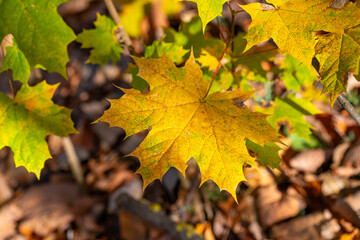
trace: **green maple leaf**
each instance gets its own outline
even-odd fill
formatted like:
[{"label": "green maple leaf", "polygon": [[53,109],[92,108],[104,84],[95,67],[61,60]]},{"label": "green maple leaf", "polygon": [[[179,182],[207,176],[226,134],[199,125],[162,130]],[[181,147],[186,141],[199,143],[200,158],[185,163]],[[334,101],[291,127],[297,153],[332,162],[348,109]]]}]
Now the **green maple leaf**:
[{"label": "green maple leaf", "polygon": [[281,160],[278,153],[281,148],[274,143],[273,142],[269,143],[265,143],[264,146],[255,143],[248,139],[246,139],[246,144],[247,148],[254,152],[259,162],[264,166],[269,166],[273,168],[278,168],[279,170],[279,165],[281,161]]},{"label": "green maple leaf", "polygon": [[265,113],[271,115],[267,117],[267,121],[275,128],[280,128],[279,124],[283,122],[288,122],[290,128],[290,133],[294,133],[310,142],[310,136],[312,127],[309,123],[305,121],[304,116],[308,116],[316,114],[321,113],[321,111],[317,110],[313,104],[309,100],[300,98],[296,98],[294,94],[290,94],[283,98],[276,98],[273,107],[264,109],[257,108],[257,111]]},{"label": "green maple leaf", "polygon": [[161,41],[154,41],[151,45],[146,47],[144,55],[146,57],[156,58],[160,58],[164,53],[172,60],[176,63],[179,64],[183,62],[184,61],[184,57],[189,51],[184,49],[183,47],[173,42],[172,43],[168,43]]},{"label": "green maple leaf", "polygon": [[[189,51],[182,48],[182,46],[177,44],[173,42],[172,43],[168,43],[160,41],[154,41],[151,45],[146,47],[144,55],[146,57],[156,58],[160,58],[165,53],[170,59],[176,63],[183,63],[185,56]],[[131,74],[132,78],[132,82],[131,83],[132,87],[140,91],[142,91],[149,88],[148,83],[143,79],[137,75],[139,71],[138,67],[131,63],[127,67],[127,73]]]},{"label": "green maple leaf", "polygon": [[313,84],[313,83],[317,78],[317,77],[314,73],[310,71],[308,67],[303,64],[290,55],[286,55],[285,58],[280,67],[282,74],[280,79],[283,80],[283,81],[285,85],[288,90],[293,90],[299,93],[301,86],[309,86]]},{"label": "green maple leaf", "polygon": [[[236,89],[236,85],[234,82],[234,77],[232,73],[228,71],[221,68],[218,72],[215,78],[212,86],[209,92],[209,94],[220,91],[224,90],[228,90],[230,87],[234,87],[234,89]],[[208,82],[210,83],[211,82],[214,75],[214,72],[210,71],[206,68],[202,69],[203,75],[203,79]]]},{"label": "green maple leaf", "polygon": [[[241,72],[241,77],[251,81],[257,81],[264,82],[268,81],[266,75],[268,71],[265,71],[262,66],[262,61],[273,61],[278,53],[278,50],[270,44],[266,44],[260,47],[254,46],[245,52],[243,52],[246,47],[247,43],[243,33],[239,33],[234,39],[234,48],[233,52],[234,64],[237,68],[241,67],[242,71]],[[231,61],[231,57],[227,56],[226,57]]]},{"label": "green maple leaf", "polygon": [[69,0],[55,0],[51,1],[43,0],[0,0],[0,39],[2,39],[8,34],[12,34],[17,42],[19,48],[25,55],[32,69],[38,64],[46,68],[50,72],[59,72],[62,76],[67,77],[66,70],[66,64],[69,60],[67,53],[67,45],[76,38],[74,32],[65,23],[61,17],[57,12],[57,6]]},{"label": "green maple leaf", "polygon": [[131,85],[133,88],[142,92],[145,90],[149,88],[149,84],[142,78],[138,76],[139,69],[138,68],[135,64],[131,63],[129,63],[127,69],[126,73],[131,75],[132,78]]},{"label": "green maple leaf", "polygon": [[17,44],[15,39],[13,39],[13,46],[10,46],[6,47],[6,54],[3,60],[1,67],[0,72],[10,69],[12,70],[12,73],[13,79],[19,81],[23,83],[27,83],[28,80],[30,75],[30,66],[25,55],[24,54],[19,48]]},{"label": "green maple leaf", "polygon": [[[228,0],[190,0],[193,2],[197,3],[198,11],[200,17],[202,21],[202,28],[204,32],[205,30],[206,25],[216,17],[221,15],[221,14],[223,8],[223,4]],[[181,0],[176,0],[179,1],[183,1]]]},{"label": "green maple leaf", "polygon": [[115,64],[120,58],[121,54],[123,51],[117,40],[117,39],[114,33],[116,27],[115,23],[111,19],[104,15],[97,14],[97,19],[94,23],[96,29],[85,30],[77,36],[76,42],[77,41],[82,43],[82,48],[93,48],[90,52],[90,56],[87,62],[94,64],[105,65],[110,59]]},{"label": "green maple leaf", "polygon": [[[161,41],[154,41],[151,45],[146,47],[144,55],[146,57],[157,58],[161,58],[162,55],[165,54],[174,62],[179,64],[183,62],[186,54],[190,51],[184,49],[181,45],[173,42],[169,43]],[[131,84],[133,88],[142,91],[149,88],[148,83],[143,79],[137,75],[139,71],[138,67],[131,63],[127,67],[127,73],[132,74],[132,80]]]},{"label": "green maple leaf", "polygon": [[33,87],[23,84],[21,88],[17,93],[15,99],[12,99],[0,92],[0,149],[6,146],[10,147],[14,154],[15,166],[24,166],[30,172],[34,172],[39,179],[41,169],[44,167],[44,163],[47,159],[51,158],[45,138],[49,135],[66,136],[77,131],[73,128],[73,123],[70,117],[70,110],[54,104],[51,100],[53,93],[56,89],[58,85],[49,85],[44,81]]},{"label": "green maple leaf", "polygon": [[[193,17],[189,22],[182,22],[180,29],[181,31],[178,32],[171,28],[164,29],[165,34],[164,41],[168,43],[175,43],[180,46],[187,50],[192,50],[194,55],[197,60],[200,56],[202,51],[207,51],[210,55],[215,57],[219,59],[222,53],[225,48],[225,43],[221,39],[211,38],[205,38],[201,26],[201,19],[197,17]],[[188,58],[190,54],[189,54],[184,57]]]}]

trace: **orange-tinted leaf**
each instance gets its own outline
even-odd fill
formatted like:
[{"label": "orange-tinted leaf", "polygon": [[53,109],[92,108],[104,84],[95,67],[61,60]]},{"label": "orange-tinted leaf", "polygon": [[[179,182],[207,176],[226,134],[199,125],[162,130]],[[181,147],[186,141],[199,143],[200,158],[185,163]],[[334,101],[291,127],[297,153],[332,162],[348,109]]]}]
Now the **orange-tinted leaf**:
[{"label": "orange-tinted leaf", "polygon": [[11,99],[3,93],[0,93],[0,149],[6,146],[10,147],[14,154],[15,166],[24,166],[30,172],[34,172],[39,179],[41,169],[44,167],[44,162],[51,157],[50,153],[48,149],[45,137],[49,135],[66,136],[72,133],[76,133],[70,116],[71,110],[54,104],[51,99],[58,85],[49,85],[44,81],[32,87],[24,83],[21,88],[17,93],[15,99]]}]

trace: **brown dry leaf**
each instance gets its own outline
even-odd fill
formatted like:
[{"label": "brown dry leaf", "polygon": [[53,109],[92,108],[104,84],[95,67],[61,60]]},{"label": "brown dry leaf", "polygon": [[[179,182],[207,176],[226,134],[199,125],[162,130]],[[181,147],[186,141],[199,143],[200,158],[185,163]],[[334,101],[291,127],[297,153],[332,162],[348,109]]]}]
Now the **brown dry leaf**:
[{"label": "brown dry leaf", "polygon": [[8,200],[13,196],[14,192],[12,188],[10,186],[8,181],[4,175],[0,173],[0,204],[1,204]]},{"label": "brown dry leaf", "polygon": [[2,207],[0,211],[0,239],[7,239],[17,233],[16,228],[16,221],[17,221],[23,216],[23,212],[19,207],[14,204],[10,204]]},{"label": "brown dry leaf", "polygon": [[260,186],[266,186],[270,185],[274,183],[274,179],[273,177],[264,167],[260,166],[259,169],[251,168],[245,168],[244,171],[245,176],[247,180],[247,182],[246,184],[255,189],[256,188]]},{"label": "brown dry leaf", "polygon": [[332,150],[328,149],[316,149],[312,150],[304,151],[298,154],[290,160],[290,166],[296,170],[308,173],[315,173],[318,169],[325,161],[329,160],[331,156]]},{"label": "brown dry leaf", "polygon": [[119,215],[119,219],[121,224],[121,235],[122,239],[142,239],[146,239],[147,232],[147,228],[146,224],[142,219],[135,215],[125,211],[121,211]]},{"label": "brown dry leaf", "polygon": [[330,199],[328,202],[329,209],[336,218],[343,219],[350,223],[355,227],[360,228],[360,219],[358,215],[354,210],[345,200],[338,197],[334,199]]},{"label": "brown dry leaf", "polygon": [[360,191],[358,191],[354,193],[349,195],[349,196],[345,198],[345,201],[350,205],[353,210],[359,213],[360,211]]},{"label": "brown dry leaf", "polygon": [[359,160],[360,152],[360,141],[357,141],[350,146],[343,155],[343,157],[340,166],[336,167],[334,170],[336,174],[342,177],[350,177],[358,175],[360,172],[360,158]]},{"label": "brown dry leaf", "polygon": [[35,186],[32,187],[12,203],[20,209],[23,213],[21,217],[22,220],[19,225],[19,231],[26,235],[30,235],[34,233],[39,236],[46,236],[57,229],[62,232],[69,227],[70,222],[75,219],[70,207],[75,199],[79,198],[79,192],[78,187],[74,184],[62,183],[60,184],[47,184]]},{"label": "brown dry leaf", "polygon": [[296,239],[303,240],[318,240],[322,239],[319,233],[319,226],[324,220],[323,214],[318,212],[304,216],[295,218],[295,219],[277,225],[273,227],[271,232],[274,239],[284,240],[293,239],[296,235]]},{"label": "brown dry leaf", "polygon": [[263,226],[267,227],[271,226],[276,223],[289,218],[296,216],[301,210],[305,209],[306,205],[297,192],[292,188],[288,188],[286,192],[283,193],[279,191],[275,185],[272,186],[262,187],[258,190],[256,201],[257,208],[259,213],[260,220]]},{"label": "brown dry leaf", "polygon": [[341,164],[341,165],[346,166],[350,166],[354,168],[359,168],[360,166],[360,157],[359,159],[360,153],[360,141],[357,141],[349,148],[345,154],[345,155]]},{"label": "brown dry leaf", "polygon": [[58,203],[49,203],[34,207],[30,213],[29,211],[25,220],[20,222],[19,227],[19,232],[26,236],[30,236],[33,234],[44,237],[49,236],[52,232],[56,230],[60,232],[65,232],[66,229],[70,227],[70,223],[74,220],[74,216],[70,210],[65,204],[57,202]]}]

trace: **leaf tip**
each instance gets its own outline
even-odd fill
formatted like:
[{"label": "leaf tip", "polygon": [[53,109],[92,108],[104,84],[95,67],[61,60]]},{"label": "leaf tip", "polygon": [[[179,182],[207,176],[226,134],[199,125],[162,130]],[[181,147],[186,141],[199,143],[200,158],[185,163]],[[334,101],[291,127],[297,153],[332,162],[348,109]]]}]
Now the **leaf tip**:
[{"label": "leaf tip", "polygon": [[40,181],[40,175],[41,171],[39,170],[35,170],[34,173],[38,181],[39,179]]}]

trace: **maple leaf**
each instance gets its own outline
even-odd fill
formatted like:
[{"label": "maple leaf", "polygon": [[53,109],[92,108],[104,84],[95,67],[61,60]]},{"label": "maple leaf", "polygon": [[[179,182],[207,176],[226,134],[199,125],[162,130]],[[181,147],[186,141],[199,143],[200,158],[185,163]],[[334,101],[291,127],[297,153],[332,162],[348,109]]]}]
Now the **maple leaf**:
[{"label": "maple leaf", "polygon": [[265,121],[266,115],[251,111],[241,102],[251,94],[239,91],[216,92],[203,99],[207,90],[208,83],[202,80],[202,73],[198,64],[196,64],[192,55],[183,68],[177,68],[170,59],[164,55],[159,59],[134,58],[139,68],[139,76],[147,81],[150,86],[150,92],[143,94],[133,89],[121,89],[126,93],[121,99],[111,100],[111,106],[98,121],[108,122],[112,126],[121,126],[129,135],[152,127],[148,135],[133,154],[139,158],[141,165],[138,171],[143,177],[145,187],[153,180],[160,179],[170,167],[174,167],[185,175],[186,163],[192,157],[198,162],[202,176],[202,183],[211,179],[222,189],[227,189],[235,198],[235,188],[240,181],[245,180],[242,167],[245,163],[255,166],[254,158],[249,155],[245,143],[246,138],[262,146],[267,142],[278,141],[276,131]]},{"label": "maple leaf", "polygon": [[[311,60],[315,53],[314,51],[315,39],[311,31],[309,31],[314,23],[308,21],[309,10],[314,3],[311,4],[309,0],[295,1],[274,0],[272,1],[267,1],[273,5],[262,3],[253,3],[246,5],[241,5],[242,8],[251,15],[252,20],[246,38],[248,44],[245,50],[246,51],[253,46],[272,38],[283,53],[288,53],[311,68]],[[301,47],[301,51],[299,51],[299,44]]]},{"label": "maple leaf", "polygon": [[115,64],[120,58],[121,54],[123,51],[116,38],[113,31],[117,28],[113,20],[104,15],[97,14],[97,19],[94,23],[96,29],[85,30],[77,36],[76,42],[77,41],[82,43],[82,48],[92,48],[89,59],[86,61],[93,64],[106,65],[110,59]]},{"label": "maple leaf", "polygon": [[149,1],[140,0],[136,0],[122,6],[122,10],[120,14],[119,15],[121,22],[123,25],[125,30],[129,36],[135,37],[139,37],[140,36],[141,22],[145,15],[144,9],[145,7],[149,2]]},{"label": "maple leaf", "polygon": [[[233,86],[234,89],[238,88],[234,82],[234,77],[232,73],[221,68],[218,72],[215,78],[211,88],[209,92],[209,94],[219,91],[226,90]],[[213,71],[209,71],[208,69],[202,69],[203,75],[203,79],[206,81],[210,83],[212,80],[214,74]]]},{"label": "maple leaf", "polygon": [[274,107],[269,108],[265,109],[256,108],[257,111],[265,113],[271,115],[267,117],[267,121],[275,128],[279,128],[281,126],[277,125],[283,121],[287,121],[291,128],[289,133],[294,133],[310,142],[310,136],[312,127],[304,118],[305,115],[310,116],[316,114],[321,113],[321,111],[317,110],[313,104],[309,100],[295,97],[295,94],[290,94],[283,98],[276,98],[274,103]]},{"label": "maple leaf", "polygon": [[281,80],[283,80],[284,84],[288,90],[293,90],[299,93],[301,86],[311,86],[313,83],[317,78],[317,76],[312,72],[304,64],[300,62],[290,55],[286,55],[280,67],[281,72],[282,70]]},{"label": "maple leaf", "polygon": [[315,50],[318,55],[316,56],[320,64],[319,72],[321,77],[321,82],[324,86],[323,93],[329,93],[331,105],[332,105],[340,93],[346,91],[346,82],[349,72],[353,73],[357,78],[359,74],[360,56],[359,54],[360,50],[360,25],[347,29],[344,34],[334,33],[329,33],[319,37]]},{"label": "maple leaf", "polygon": [[160,41],[154,41],[151,45],[146,47],[144,54],[145,57],[158,58],[160,58],[163,54],[164,53],[173,61],[180,64],[184,61],[184,57],[189,51],[184,49],[182,46],[180,46],[173,42],[174,43],[168,43]]},{"label": "maple leaf", "polygon": [[[193,51],[195,58],[199,58],[203,50],[210,54],[218,59],[221,57],[224,47],[225,49],[225,44],[223,40],[215,38],[205,38],[202,30],[201,23],[201,19],[198,17],[194,17],[188,22],[182,22],[180,27],[181,31],[178,32],[171,28],[164,29],[165,34],[164,41],[168,43],[175,43],[181,46],[185,49]],[[188,58],[190,54],[185,57]]]},{"label": "maple leaf", "polygon": [[25,55],[24,54],[19,48],[15,40],[16,39],[12,39],[13,43],[13,46],[10,46],[6,47],[6,54],[4,57],[0,70],[0,72],[7,71],[5,70],[11,69],[12,73],[13,79],[19,81],[23,83],[27,83],[28,80],[30,75],[30,67]]},{"label": "maple leaf", "polygon": [[[184,60],[184,55],[188,53],[189,51],[188,50],[184,50],[182,46],[178,45],[175,43],[168,43],[160,41],[154,41],[151,45],[146,47],[144,54],[145,57],[158,58],[159,58],[165,53],[170,59],[176,63],[182,63]],[[141,91],[141,92],[149,88],[149,86],[147,82],[136,74],[138,74],[138,67],[131,63],[130,62],[127,69],[127,73],[131,74],[132,77],[131,86],[136,89]]]},{"label": "maple leaf", "polygon": [[54,104],[51,100],[52,96],[58,85],[49,85],[44,80],[32,88],[24,83],[21,88],[17,93],[15,99],[12,99],[0,92],[0,149],[6,146],[10,147],[14,154],[14,161],[16,166],[24,166],[30,172],[35,173],[38,178],[46,160],[51,158],[45,139],[49,135],[66,136],[77,131],[73,128],[73,123],[70,117],[70,110]]},{"label": "maple leaf", "polygon": [[66,64],[69,60],[67,53],[67,45],[75,39],[75,35],[70,27],[67,26],[61,17],[57,12],[57,6],[69,0],[56,0],[52,1],[42,0],[33,0],[29,1],[17,0],[0,0],[0,39],[9,34],[13,35],[17,43],[19,48],[25,55],[32,69],[38,64],[44,67],[50,72],[59,72],[62,76],[66,77]]},{"label": "maple leaf", "polygon": [[331,3],[334,1],[326,0],[313,1],[311,0],[268,0],[270,4],[262,3],[254,3],[246,5],[240,5],[244,10],[250,14],[252,18],[252,22],[249,27],[248,33],[246,37],[248,44],[245,51],[253,46],[272,38],[284,54],[288,53],[293,56],[298,60],[302,62],[311,69],[312,68],[311,61],[315,54],[314,45],[315,47],[315,39],[313,32],[323,30],[321,31],[343,33],[343,29],[357,25],[359,17],[359,7],[354,4],[350,3],[342,10],[331,8]]},{"label": "maple leaf", "polygon": [[147,82],[143,79],[137,75],[139,71],[138,67],[134,64],[133,63],[129,63],[127,69],[126,73],[130,74],[132,79],[131,81],[131,85],[133,88],[142,92],[147,89],[149,89],[149,86]]},{"label": "maple leaf", "polygon": [[[261,47],[255,46],[245,52],[243,52],[246,47],[246,41],[244,37],[245,34],[241,33],[235,37],[234,42],[234,47],[232,55],[233,56],[234,64],[237,68],[241,68],[241,78],[246,79],[252,81],[257,81],[264,82],[269,81],[265,75],[269,72],[264,70],[262,66],[262,62],[267,61],[273,61],[278,53],[277,49],[273,45],[269,44],[265,44]],[[231,63],[231,53],[230,56],[226,56]]]},{"label": "maple leaf", "polygon": [[[205,29],[205,28],[208,23],[216,17],[221,15],[222,10],[223,8],[223,4],[228,0],[210,0],[212,1],[204,0],[190,0],[193,2],[197,3],[198,11],[200,17],[202,21],[202,28],[204,33]],[[176,0],[179,1],[184,1],[182,0]]]},{"label": "maple leaf", "polygon": [[267,143],[265,143],[263,147],[255,143],[248,139],[246,139],[246,144],[247,148],[254,152],[259,162],[264,166],[268,166],[268,165],[273,168],[278,168],[279,170],[279,165],[281,161],[278,152],[281,148],[274,143],[273,142]]},{"label": "maple leaf", "polygon": [[155,5],[161,4],[161,11],[167,15],[172,15],[177,13],[181,10],[181,5],[174,0],[133,0],[135,1],[121,0],[121,8],[122,10],[119,16],[123,26],[128,35],[132,37],[139,37],[141,33],[141,23],[148,14],[150,4],[157,4]]}]

